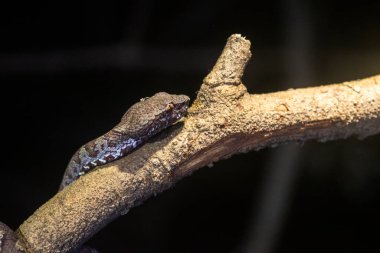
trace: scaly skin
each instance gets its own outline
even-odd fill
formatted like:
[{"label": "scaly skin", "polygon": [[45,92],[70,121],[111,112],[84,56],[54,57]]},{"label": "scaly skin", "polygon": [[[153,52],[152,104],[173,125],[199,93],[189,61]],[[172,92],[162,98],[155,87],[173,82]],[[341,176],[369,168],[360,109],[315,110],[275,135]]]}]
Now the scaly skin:
[{"label": "scaly skin", "polygon": [[173,124],[186,115],[189,102],[189,97],[182,95],[172,95],[162,92],[160,92],[151,97],[144,99],[130,107],[130,108],[123,116],[120,123],[107,133],[94,140],[89,142],[81,147],[74,155],[71,159],[64,174],[59,190],[61,190],[75,180],[95,167],[101,165],[105,164],[120,158],[126,155],[154,135]]}]

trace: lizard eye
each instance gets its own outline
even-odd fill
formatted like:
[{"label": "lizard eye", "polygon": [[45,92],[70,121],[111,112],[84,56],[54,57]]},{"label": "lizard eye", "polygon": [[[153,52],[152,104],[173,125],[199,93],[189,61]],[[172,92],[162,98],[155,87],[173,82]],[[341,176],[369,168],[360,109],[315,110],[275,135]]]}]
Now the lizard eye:
[{"label": "lizard eye", "polygon": [[166,110],[172,110],[174,108],[174,104],[172,103],[170,103],[166,105]]}]

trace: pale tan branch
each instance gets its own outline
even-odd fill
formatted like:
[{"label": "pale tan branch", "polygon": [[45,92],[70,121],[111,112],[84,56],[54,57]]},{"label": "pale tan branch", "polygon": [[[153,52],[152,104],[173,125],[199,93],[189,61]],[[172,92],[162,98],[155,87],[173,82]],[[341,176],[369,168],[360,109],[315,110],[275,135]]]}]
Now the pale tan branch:
[{"label": "pale tan branch", "polygon": [[181,123],[162,133],[128,156],[84,176],[56,195],[41,207],[18,228],[18,235],[30,252],[66,252],[82,243],[105,225],[145,199],[166,189],[185,176],[206,165],[240,152],[276,145],[284,142],[314,140],[324,141],[345,138],[354,134],[362,138],[380,132],[380,75],[356,81],[339,84],[258,95],[249,94],[240,80],[250,55],[250,42],[239,35],[232,35],[214,69],[205,79],[196,99],[190,109],[188,117]]}]

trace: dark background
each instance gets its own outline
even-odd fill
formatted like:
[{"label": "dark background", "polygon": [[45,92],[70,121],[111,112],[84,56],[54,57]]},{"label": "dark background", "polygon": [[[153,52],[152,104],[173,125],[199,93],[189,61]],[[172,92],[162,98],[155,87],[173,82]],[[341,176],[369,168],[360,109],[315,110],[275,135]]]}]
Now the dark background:
[{"label": "dark background", "polygon": [[[248,66],[243,80],[250,92],[259,93],[352,80],[380,73],[380,1],[292,1],[234,1],[126,1],[122,4],[106,1],[100,4],[93,1],[70,4],[66,2],[50,4],[20,3],[1,7],[0,54],[2,148],[0,220],[15,229],[40,206],[55,194],[67,162],[79,146],[113,128],[127,108],[140,99],[160,91],[189,95],[193,99],[198,88],[220,53],[228,36],[239,32],[253,43],[253,58]],[[239,155],[217,163],[211,168],[204,168],[178,183],[175,187],[148,201],[112,223],[90,240],[88,244],[103,252],[373,252],[379,251],[380,203],[380,135],[360,141],[354,138],[326,143],[310,142],[296,146],[290,145]]]}]

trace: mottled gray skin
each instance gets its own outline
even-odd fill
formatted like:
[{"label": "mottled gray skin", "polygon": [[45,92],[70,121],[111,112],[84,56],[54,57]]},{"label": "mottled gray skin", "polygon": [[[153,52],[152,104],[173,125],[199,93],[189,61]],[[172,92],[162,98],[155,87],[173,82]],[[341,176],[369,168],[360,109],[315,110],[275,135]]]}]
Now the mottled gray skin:
[{"label": "mottled gray skin", "polygon": [[71,159],[64,174],[59,190],[61,190],[78,178],[92,169],[97,166],[102,165],[120,158],[124,156],[151,137],[174,123],[186,115],[189,102],[189,97],[182,95],[173,95],[161,92],[151,97],[144,99],[130,107],[128,111],[123,116],[120,123],[111,130],[98,138],[89,142],[81,147],[74,155]]},{"label": "mottled gray skin", "polygon": [[0,253],[26,253],[23,248],[19,245],[18,244],[18,239],[16,233],[6,225],[4,223],[0,222]]}]

